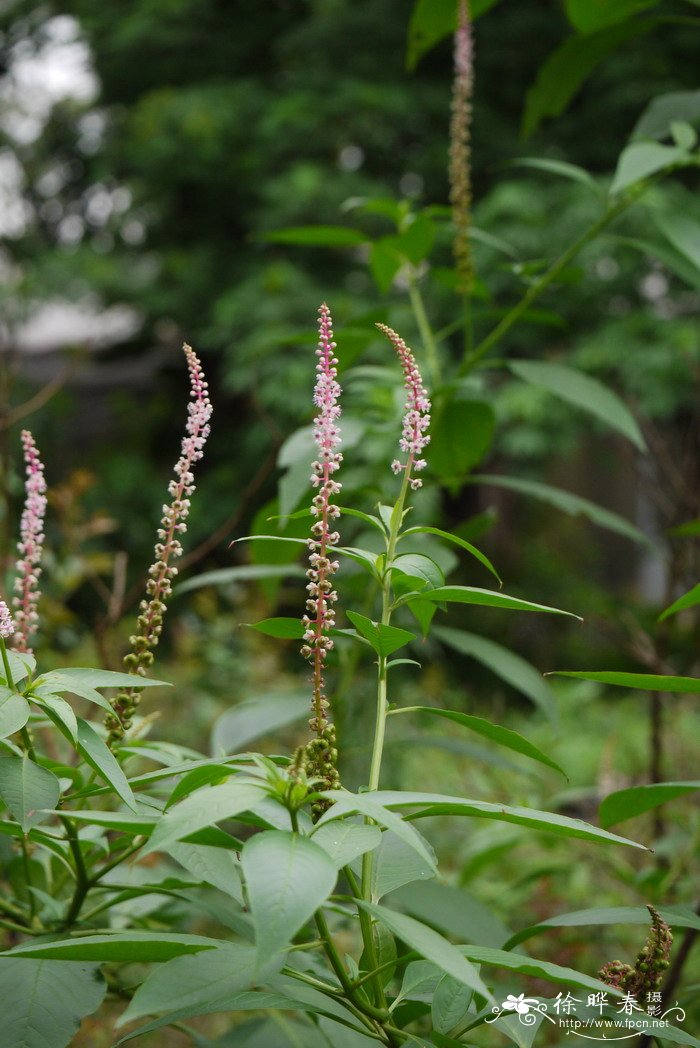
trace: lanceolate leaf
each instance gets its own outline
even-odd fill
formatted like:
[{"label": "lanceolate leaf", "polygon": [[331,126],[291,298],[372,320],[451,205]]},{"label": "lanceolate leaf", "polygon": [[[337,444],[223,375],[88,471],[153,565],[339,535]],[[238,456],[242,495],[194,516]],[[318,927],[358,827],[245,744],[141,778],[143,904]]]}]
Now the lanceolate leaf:
[{"label": "lanceolate leaf", "polygon": [[431,707],[408,707],[391,711],[395,714],[412,712],[421,713],[447,719],[492,741],[511,750],[518,752],[552,768],[561,773],[566,779],[566,774],[560,766],[539,749],[513,730],[494,724],[486,719],[454,711]]},{"label": "lanceolate leaf", "polygon": [[649,674],[612,671],[553,671],[551,675],[568,677],[597,682],[610,685],[656,692],[691,693],[700,693],[700,679],[694,678]]},{"label": "lanceolate leaf", "polygon": [[478,560],[500,583],[501,579],[490,560],[483,553],[470,543],[456,535],[437,528],[424,526],[416,526],[408,529],[402,533],[401,539],[417,534],[430,534],[452,543],[465,550]]},{"label": "lanceolate leaf", "polygon": [[416,596],[411,598],[412,602],[424,601],[468,604],[501,608],[510,610],[538,612],[569,616],[580,619],[580,617],[570,612],[535,603],[499,592],[464,586],[446,586],[423,592]]},{"label": "lanceolate leaf", "polygon": [[599,381],[573,368],[557,363],[519,360],[509,363],[510,370],[521,379],[533,385],[543,388],[563,400],[595,416],[625,436],[641,451],[647,450],[644,439],[635,418],[620,398]]},{"label": "lanceolate leaf", "polygon": [[337,875],[336,865],[327,853],[310,839],[297,834],[273,830],[257,834],[247,842],[243,850],[241,860],[255,933],[258,965],[265,965],[284,948],[324,902],[336,883]]},{"label": "lanceolate leaf", "polygon": [[211,749],[214,754],[240,752],[247,744],[256,739],[294,722],[308,715],[309,697],[307,692],[295,691],[268,695],[242,702],[223,713],[216,721],[212,732]]},{"label": "lanceolate leaf", "polygon": [[[169,682],[139,677],[126,673],[90,668],[67,668],[43,674],[37,679],[36,684],[50,684],[58,683],[62,686],[53,689],[57,691],[71,690],[71,685],[93,689],[104,688],[129,688],[133,687],[144,688],[161,686],[170,687]],[[79,690],[75,694],[82,694]]]},{"label": "lanceolate leaf", "polygon": [[658,621],[663,621],[669,617],[681,611],[695,606],[700,603],[700,584],[696,584],[692,589],[679,598],[663,611],[658,617]]},{"label": "lanceolate leaf", "polygon": [[[510,950],[524,941],[551,929],[571,927],[586,927],[600,925],[629,924],[649,926],[649,911],[644,907],[609,907],[607,908],[594,908],[557,915],[536,925],[524,929],[512,936],[504,946],[504,950]],[[700,931],[700,917],[690,909],[677,908],[660,908],[659,913],[663,920],[673,927],[688,927]]]},{"label": "lanceolate leaf", "polygon": [[258,622],[246,624],[251,628],[268,636],[284,639],[302,639],[305,629],[300,619],[288,617],[276,617],[262,620]]},{"label": "lanceolate leaf", "polygon": [[467,945],[456,947],[470,960],[481,965],[490,965],[503,968],[524,975],[560,984],[580,987],[593,991],[601,992],[606,991],[612,996],[617,992],[609,986],[596,979],[571,969],[547,962],[532,959],[525,956],[494,948]]},{"label": "lanceolate leaf", "polygon": [[436,867],[434,855],[428,850],[422,837],[408,824],[378,801],[379,793],[352,794],[342,791],[323,791],[323,796],[334,802],[317,823],[318,827],[350,813],[358,813],[366,816],[385,828],[391,830],[402,840],[421,856],[421,857],[433,871]]},{"label": "lanceolate leaf", "polygon": [[38,765],[26,756],[0,755],[0,796],[25,833],[29,831],[31,827],[47,820],[48,816],[43,809],[54,809],[58,802],[60,794],[59,780],[52,772]]},{"label": "lanceolate leaf", "polygon": [[418,810],[409,815],[410,819],[439,815],[460,815],[513,823],[562,836],[606,843],[607,842],[622,844],[646,850],[643,845],[611,833],[580,820],[557,814],[526,808],[427,793],[394,791],[378,791],[370,795],[373,803],[390,809],[413,808]]},{"label": "lanceolate leaf", "polygon": [[0,962],[0,999],[2,1003],[2,1032],[0,1042],[10,1048],[64,1048],[72,1042],[83,1017],[90,1015],[98,1009],[105,995],[106,987],[96,965],[61,961],[31,960],[24,958],[1,957]]},{"label": "lanceolate leaf", "polygon": [[[161,816],[135,814],[118,812],[104,812],[92,810],[72,810],[64,809],[65,814],[76,822],[103,827],[135,836],[150,836],[161,821]],[[212,848],[228,850],[235,850],[240,847],[240,841],[213,825],[200,829],[185,837],[183,841]],[[174,844],[169,844],[168,853],[174,855]]]},{"label": "lanceolate leaf", "polygon": [[690,793],[700,790],[700,781],[680,781],[676,782],[657,783],[630,788],[615,792],[607,796],[602,802],[599,809],[599,818],[602,826],[607,827],[625,821],[667,802]]},{"label": "lanceolate leaf", "polygon": [[178,956],[217,948],[226,944],[219,940],[196,935],[166,932],[129,931],[93,935],[47,942],[31,942],[5,952],[2,957],[27,957],[57,960],[115,962],[137,962],[141,963],[165,961]]},{"label": "lanceolate leaf", "polygon": [[682,161],[689,159],[689,153],[677,146],[669,146],[654,142],[632,142],[625,148],[620,156],[610,192],[613,195],[619,193],[649,176],[668,169]]},{"label": "lanceolate leaf", "polygon": [[225,1000],[254,982],[256,961],[254,947],[248,944],[222,943],[218,948],[199,955],[177,957],[155,970],[138,989],[127,1009],[115,1023],[119,1027],[147,1015],[155,1015],[187,1009],[190,1016],[209,1011],[211,1006],[219,1004],[223,1011]]},{"label": "lanceolate leaf", "polygon": [[388,928],[391,932],[424,957],[436,965],[444,972],[454,977],[458,982],[478,992],[488,1000],[493,1001],[491,995],[474,967],[455,946],[432,929],[405,914],[395,912],[382,906],[359,900],[359,905]]},{"label": "lanceolate leaf", "polygon": [[487,638],[468,632],[447,627],[436,627],[432,635],[461,654],[474,658],[490,669],[509,684],[524,694],[550,718],[554,718],[556,714],[556,701],[553,692],[544,678],[533,666],[511,650]]},{"label": "lanceolate leaf", "polygon": [[77,718],[78,730],[77,748],[85,760],[103,780],[107,782],[119,796],[132,810],[136,811],[136,803],[130,786],[119,764],[103,740],[89,723],[81,718]]},{"label": "lanceolate leaf", "polygon": [[169,844],[183,839],[204,828],[212,825],[223,819],[229,819],[259,804],[265,795],[262,785],[245,781],[241,782],[232,780],[220,785],[205,788],[194,793],[165,813],[154,832],[143,854],[166,849]]},{"label": "lanceolate leaf", "polygon": [[647,546],[652,545],[644,534],[631,523],[619,515],[575,494],[539,482],[512,477],[493,475],[475,475],[469,478],[469,482],[478,483],[505,488],[540,500],[572,516],[584,516],[597,525],[622,535],[634,541]]}]

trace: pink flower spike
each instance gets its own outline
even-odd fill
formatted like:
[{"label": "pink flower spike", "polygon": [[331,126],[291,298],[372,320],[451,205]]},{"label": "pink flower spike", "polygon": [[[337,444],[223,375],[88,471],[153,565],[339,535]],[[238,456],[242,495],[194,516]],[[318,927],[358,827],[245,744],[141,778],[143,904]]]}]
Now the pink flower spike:
[{"label": "pink flower spike", "polygon": [[419,471],[425,468],[427,462],[419,456],[430,440],[430,436],[426,432],[429,425],[431,404],[413,353],[402,338],[391,328],[383,324],[376,324],[377,328],[389,339],[396,351],[403,369],[407,394],[402,434],[399,444],[401,451],[409,455],[405,464],[395,459],[390,466],[395,475],[405,469],[412,490],[416,490],[422,486],[422,480],[410,476],[412,470]]},{"label": "pink flower spike", "polygon": [[15,623],[12,618],[9,608],[4,600],[0,600],[0,636],[4,639],[12,637],[15,633],[17,628]]},{"label": "pink flower spike", "polygon": [[13,646],[16,650],[31,653],[29,641],[36,631],[38,623],[37,607],[40,595],[38,584],[44,539],[44,519],[47,502],[44,469],[32,434],[24,429],[21,434],[26,472],[25,491],[25,501],[20,526],[20,541],[17,547],[19,555],[16,565],[17,574],[14,601],[17,630]]},{"label": "pink flower spike", "polygon": [[340,465],[343,456],[337,451],[341,441],[338,423],[341,411],[338,401],[342,389],[337,381],[337,359],[334,353],[337,344],[333,341],[332,318],[325,302],[319,309],[319,341],[316,353],[318,359],[313,402],[319,411],[314,420],[314,439],[317,449],[317,458],[312,467],[311,483],[318,490],[312,501],[311,512],[317,519],[312,528],[312,537],[308,542],[310,553],[309,558],[307,611],[302,620],[305,629],[302,653],[313,665],[312,683],[313,689],[311,729],[320,737],[329,724],[326,712],[329,705],[325,695],[324,664],[327,654],[333,647],[333,641],[327,632],[335,625],[334,607],[337,597],[330,580],[339,564],[329,557],[329,548],[339,543],[339,534],[329,524],[339,516],[339,509],[331,500],[341,491],[341,486],[333,477]]}]

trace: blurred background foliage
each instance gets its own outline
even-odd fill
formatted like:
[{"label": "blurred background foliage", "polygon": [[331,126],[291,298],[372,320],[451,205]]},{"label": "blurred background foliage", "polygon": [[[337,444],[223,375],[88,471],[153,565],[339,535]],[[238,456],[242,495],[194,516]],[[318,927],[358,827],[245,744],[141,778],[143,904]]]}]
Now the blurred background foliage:
[{"label": "blurred background foliage", "polygon": [[[387,319],[428,363],[409,292],[420,287],[447,380],[438,395],[430,483],[420,495],[418,513],[482,546],[505,577],[506,590],[583,614],[581,628],[533,616],[463,613],[456,622],[506,645],[541,670],[571,667],[697,672],[697,623],[692,611],[657,627],[658,612],[697,581],[696,525],[700,513],[698,400],[700,265],[700,215],[693,167],[659,181],[578,254],[478,370],[458,378],[466,341],[452,272],[447,167],[454,5],[444,0],[297,0],[153,0],[35,3],[14,0],[0,8],[0,170],[3,174],[1,367],[2,553],[11,566],[20,492],[18,430],[29,424],[46,458],[51,500],[43,645],[60,659],[118,665],[151,552],[157,518],[184,421],[186,382],[179,346],[185,338],[202,354],[214,401],[213,432],[199,476],[182,577],[281,559],[271,545],[229,546],[234,538],[279,527],[266,519],[303,505],[310,401],[316,307],[325,298],[333,310],[346,395],[346,494],[367,510],[386,492],[402,402],[396,371],[373,325]],[[599,217],[621,152],[635,133],[666,140],[670,118],[698,126],[697,47],[700,13],[693,1],[475,0],[476,75],[472,164],[476,285],[466,329],[482,339],[549,265]],[[563,794],[554,774],[530,775],[444,731],[393,743],[393,776],[450,783],[475,795],[561,806],[589,817],[602,793],[650,778],[662,715],[661,699],[611,692],[586,682],[529,685],[519,665],[505,673],[503,655],[475,658],[462,643],[422,646],[423,675],[402,669],[406,700],[475,708],[554,748],[572,780]],[[294,648],[239,627],[267,615],[300,613],[301,582],[283,562],[280,575],[253,585],[241,572],[175,595],[159,673],[177,675],[179,699],[160,718],[157,731],[176,742],[205,746],[209,728],[223,709],[276,687],[303,688],[304,670]],[[548,844],[516,870],[508,834],[486,829],[451,847],[456,878],[489,887],[498,911],[575,909],[603,890],[612,900],[687,899],[698,813],[688,806],[652,828],[663,835],[655,857],[640,862],[617,856],[595,871]],[[648,452],[503,364],[523,359],[562,362],[604,381],[625,400],[645,438]],[[694,697],[674,695],[662,755],[665,777],[690,778],[697,759]],[[557,486],[620,515],[612,526],[590,507],[572,515],[502,485],[474,483],[474,472]],[[364,670],[340,644],[338,714],[350,776],[355,742],[341,728],[365,716]],[[362,578],[350,565],[344,572],[342,604],[362,609]],[[490,869],[507,851],[510,880],[491,881]],[[298,727],[281,727],[274,746],[295,744]],[[650,104],[678,91],[668,119]],[[396,263],[397,223],[412,267]],[[462,574],[477,586],[491,584],[477,565]],[[366,536],[350,521],[343,538],[362,546]],[[628,831],[650,840],[648,815]],[[288,522],[285,534],[305,534],[304,520]]]}]

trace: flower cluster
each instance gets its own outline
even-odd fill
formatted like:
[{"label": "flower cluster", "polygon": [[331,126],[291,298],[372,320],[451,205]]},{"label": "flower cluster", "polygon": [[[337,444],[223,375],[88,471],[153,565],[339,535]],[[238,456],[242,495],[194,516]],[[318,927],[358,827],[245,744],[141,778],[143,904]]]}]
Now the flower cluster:
[{"label": "flower cluster", "polygon": [[7,639],[13,636],[16,629],[16,625],[12,618],[10,611],[5,601],[0,600],[0,637]]},{"label": "flower cluster", "polygon": [[20,541],[17,546],[19,557],[16,564],[17,576],[15,582],[15,592],[14,603],[17,626],[14,649],[24,652],[31,652],[30,639],[36,631],[38,622],[37,608],[39,597],[38,581],[41,573],[40,563],[43,551],[44,533],[44,519],[47,503],[44,470],[33,436],[27,429],[21,433],[26,472],[25,491],[25,501],[20,526]]},{"label": "flower cluster", "polygon": [[620,989],[637,997],[641,994],[653,991],[657,989],[668,966],[673,937],[670,927],[661,917],[653,906],[647,905],[651,918],[651,928],[646,942],[640,951],[633,966],[617,960],[609,962],[602,967],[599,973],[601,979],[610,986]]},{"label": "flower cluster", "polygon": [[[190,397],[186,433],[182,441],[181,454],[174,468],[175,477],[167,487],[172,502],[163,506],[163,515],[155,549],[155,561],[150,568],[146,590],[148,599],[142,601],[137,622],[138,632],[130,638],[132,650],[123,660],[128,672],[144,676],[155,658],[151,649],[157,645],[163,628],[163,621],[177,568],[171,563],[183,554],[179,536],[186,532],[191,497],[195,489],[192,469],[195,463],[202,458],[204,445],[209,435],[212,407],[208,393],[208,387],[198,356],[186,343],[183,347],[187,363],[190,381]],[[136,686],[120,693],[112,703],[115,713],[107,718],[111,742],[117,741],[130,726],[132,717],[140,696],[140,689]]]},{"label": "flower cluster", "polygon": [[340,565],[332,558],[331,548],[339,543],[339,535],[332,523],[341,514],[332,499],[340,493],[341,486],[334,478],[342,460],[342,454],[337,450],[341,440],[338,422],[341,412],[339,401],[341,388],[337,380],[336,344],[333,340],[332,320],[328,306],[324,303],[319,309],[319,341],[317,349],[316,380],[313,399],[317,412],[314,422],[314,439],[317,449],[317,457],[312,466],[311,484],[317,489],[311,504],[311,512],[317,518],[312,527],[312,537],[308,540],[309,558],[306,611],[302,619],[304,630],[302,654],[312,664],[312,715],[309,724],[316,737],[307,746],[305,752],[305,769],[308,777],[321,779],[327,788],[334,788],[339,781],[335,765],[337,758],[335,729],[328,719],[329,702],[326,696],[324,669],[327,653],[334,647],[329,632],[335,625],[334,606],[338,598],[331,580]]},{"label": "flower cluster", "polygon": [[334,354],[336,344],[333,340],[332,320],[327,304],[319,308],[319,333],[317,373],[313,401],[319,412],[314,420],[314,439],[317,449],[317,458],[312,467],[311,483],[318,490],[312,501],[311,512],[317,519],[312,528],[312,537],[307,541],[310,551],[309,560],[306,613],[302,620],[305,629],[302,653],[313,665],[313,712],[310,727],[319,737],[328,725],[326,711],[329,705],[325,695],[324,664],[327,653],[334,645],[328,632],[335,624],[334,607],[337,597],[330,579],[340,565],[329,555],[329,548],[339,543],[339,536],[330,523],[339,517],[339,509],[331,500],[341,491],[341,485],[333,478],[343,458],[337,450],[340,444],[340,431],[338,423],[341,411],[338,401],[342,389],[337,381],[337,359]]},{"label": "flower cluster", "polygon": [[469,235],[472,199],[470,164],[470,149],[473,83],[473,42],[468,0],[459,0],[458,11],[458,23],[454,41],[454,76],[450,138],[450,200],[452,205],[455,230],[454,250],[459,290],[464,293],[471,290],[474,277],[473,264]]},{"label": "flower cluster", "polygon": [[426,432],[430,423],[430,411],[431,405],[412,351],[395,331],[383,324],[377,324],[378,329],[383,332],[395,348],[403,369],[407,394],[402,435],[399,445],[402,451],[408,454],[407,463],[402,463],[397,459],[392,462],[391,467],[395,475],[405,469],[412,490],[422,487],[422,480],[410,476],[413,471],[421,471],[428,464],[420,455],[431,439]]}]

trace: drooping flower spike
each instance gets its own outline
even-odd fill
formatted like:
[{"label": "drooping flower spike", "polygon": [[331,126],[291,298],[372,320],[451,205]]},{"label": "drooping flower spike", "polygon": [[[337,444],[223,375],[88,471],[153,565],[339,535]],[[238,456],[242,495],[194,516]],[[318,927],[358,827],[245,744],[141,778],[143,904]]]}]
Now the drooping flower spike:
[{"label": "drooping flower spike", "polygon": [[455,230],[454,252],[458,281],[458,288],[463,294],[471,290],[474,278],[473,262],[469,237],[472,201],[471,178],[471,153],[470,149],[473,87],[474,79],[472,30],[468,0],[458,0],[458,22],[454,40],[454,72],[449,163],[450,199],[452,205]]},{"label": "drooping flower spike", "polygon": [[314,439],[318,454],[312,466],[311,484],[317,489],[311,504],[311,512],[317,518],[312,527],[312,537],[308,540],[309,558],[306,611],[302,619],[304,630],[304,643],[301,652],[312,665],[312,715],[309,726],[316,737],[305,749],[306,771],[309,777],[322,779],[327,788],[334,788],[339,781],[335,764],[337,757],[335,728],[329,721],[324,668],[327,654],[334,646],[329,632],[335,625],[335,605],[338,595],[333,588],[332,577],[339,567],[337,560],[332,559],[330,548],[337,545],[340,539],[333,523],[341,513],[332,500],[341,492],[341,486],[334,477],[342,462],[342,455],[338,450],[341,440],[338,422],[341,412],[339,401],[341,388],[337,380],[336,344],[333,340],[332,317],[325,302],[319,309],[319,340],[316,352],[318,358],[313,399],[317,412],[314,422]]},{"label": "drooping flower spike", "polygon": [[[150,568],[146,589],[148,598],[142,601],[137,622],[138,632],[130,638],[132,650],[123,660],[128,672],[144,676],[155,658],[151,649],[157,645],[163,629],[163,622],[177,569],[172,562],[181,556],[183,551],[179,537],[186,531],[191,497],[195,490],[193,468],[203,455],[203,449],[210,432],[211,404],[208,393],[208,387],[200,361],[193,349],[186,343],[183,347],[190,377],[190,398],[185,436],[182,441],[180,457],[174,468],[175,477],[171,480],[168,489],[171,501],[163,506],[163,515],[155,549],[155,560]],[[140,689],[136,686],[120,693],[113,702],[114,714],[106,719],[111,743],[116,742],[130,726],[132,717],[140,697]]]},{"label": "drooping flower spike", "polygon": [[420,456],[430,440],[427,430],[429,426],[431,404],[413,353],[402,338],[391,328],[383,324],[377,324],[378,329],[388,338],[396,351],[403,370],[407,395],[402,433],[399,445],[402,452],[407,453],[408,459],[404,464],[396,458],[391,464],[392,471],[397,475],[405,470],[411,489],[416,490],[422,486],[422,481],[412,476],[413,471],[419,472],[427,466],[426,460]]},{"label": "drooping flower spike", "polygon": [[41,573],[40,563],[42,558],[44,538],[44,520],[47,502],[43,464],[31,432],[23,430],[21,434],[26,474],[24,506],[20,524],[20,540],[17,547],[19,555],[16,565],[15,593],[14,602],[17,630],[13,646],[18,651],[31,653],[30,640],[36,632],[38,623],[38,603],[40,595],[38,584]]}]

